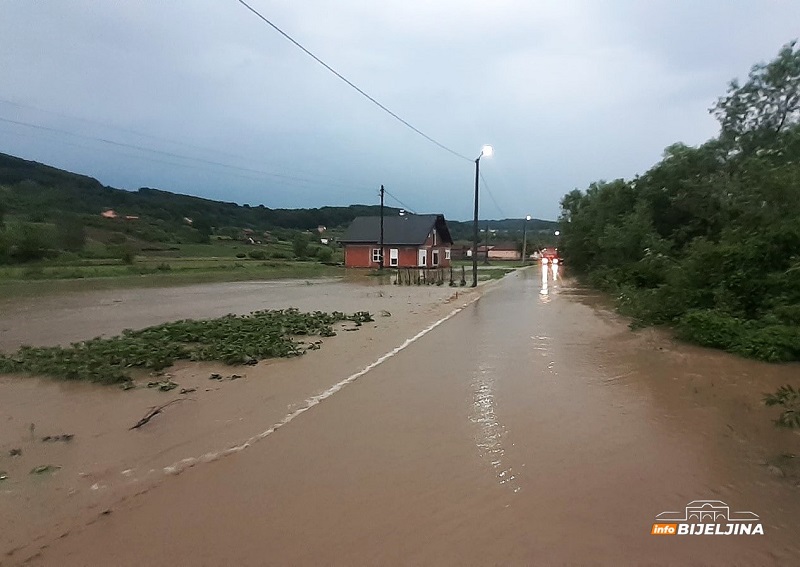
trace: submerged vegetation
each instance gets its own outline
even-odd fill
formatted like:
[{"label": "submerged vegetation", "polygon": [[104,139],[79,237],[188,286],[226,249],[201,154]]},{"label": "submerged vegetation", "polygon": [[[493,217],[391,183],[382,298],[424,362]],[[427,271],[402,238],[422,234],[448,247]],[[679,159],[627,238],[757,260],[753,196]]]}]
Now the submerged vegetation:
[{"label": "submerged vegetation", "polygon": [[244,316],[232,315],[210,320],[186,320],[164,324],[135,331],[126,329],[120,336],[109,338],[98,338],[73,344],[68,347],[23,347],[13,354],[0,356],[0,373],[13,373],[24,372],[51,376],[71,380],[85,380],[104,383],[118,383],[131,381],[130,368],[158,370],[168,367],[178,360],[219,361],[229,364],[251,364],[266,358],[297,356],[318,348],[318,344],[307,345],[296,338],[304,336],[334,336],[333,324],[349,321],[358,326],[373,319],[368,312],[359,312],[349,315],[339,312],[325,313],[321,312],[303,313],[295,309],[257,311]]},{"label": "submerged vegetation", "polygon": [[766,406],[779,406],[784,409],[775,421],[776,426],[790,428],[800,428],[800,390],[794,388],[790,385],[781,386],[775,393],[765,395],[764,400]]},{"label": "submerged vegetation", "polygon": [[672,324],[682,339],[771,362],[800,360],[800,51],[794,42],[785,46],[771,63],[753,66],[746,84],[734,81],[710,111],[722,124],[719,136],[696,148],[677,143],[667,148],[661,161],[644,174],[633,179],[593,183],[585,192],[574,190],[562,199],[560,251],[571,268],[585,277],[592,284],[615,295],[620,311],[632,317],[635,325]]}]

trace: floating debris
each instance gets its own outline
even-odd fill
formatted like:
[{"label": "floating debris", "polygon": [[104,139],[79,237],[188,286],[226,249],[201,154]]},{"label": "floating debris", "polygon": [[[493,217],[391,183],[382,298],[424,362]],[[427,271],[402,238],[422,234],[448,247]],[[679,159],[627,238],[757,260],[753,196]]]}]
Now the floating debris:
[{"label": "floating debris", "polygon": [[39,474],[52,473],[62,468],[59,466],[51,465],[41,465],[34,468],[30,471],[30,474]]},{"label": "floating debris", "polygon": [[137,429],[141,427],[147,423],[154,417],[163,411],[167,407],[174,403],[177,403],[183,401],[183,399],[176,399],[160,406],[151,408],[145,416],[141,419],[134,425],[129,430]]},{"label": "floating debris", "polygon": [[22,449],[20,448],[14,448],[9,451],[9,455],[10,457],[14,457],[21,456],[22,454]]},{"label": "floating debris", "polygon": [[42,442],[69,442],[74,438],[74,434],[63,434],[61,435],[46,436],[42,438]]},{"label": "floating debris", "polygon": [[209,378],[211,380],[222,380],[223,378],[221,374],[217,373],[212,373]]},{"label": "floating debris", "polygon": [[194,392],[198,389],[196,388],[182,388],[179,393],[182,394],[186,394]]},{"label": "floating debris", "polygon": [[147,385],[148,388],[157,388],[161,391],[169,391],[178,387],[178,384],[169,380],[165,381],[155,382],[149,382]]}]

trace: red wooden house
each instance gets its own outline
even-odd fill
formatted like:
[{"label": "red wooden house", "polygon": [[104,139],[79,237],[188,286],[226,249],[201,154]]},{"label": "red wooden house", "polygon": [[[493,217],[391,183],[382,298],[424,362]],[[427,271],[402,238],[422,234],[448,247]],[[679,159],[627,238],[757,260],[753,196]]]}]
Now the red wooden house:
[{"label": "red wooden house", "polygon": [[[409,214],[400,216],[384,216],[384,229],[383,246],[384,267],[391,268],[417,267],[433,268],[450,266],[452,239],[443,215],[418,215]],[[380,246],[380,217],[359,217],[354,220],[341,240],[344,247],[346,267],[373,268],[379,267],[381,251]]]}]

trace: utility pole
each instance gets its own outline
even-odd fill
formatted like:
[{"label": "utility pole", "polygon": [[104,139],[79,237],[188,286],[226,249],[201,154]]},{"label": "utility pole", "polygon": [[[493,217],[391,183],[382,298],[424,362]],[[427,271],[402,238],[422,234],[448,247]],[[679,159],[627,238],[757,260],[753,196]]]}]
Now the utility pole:
[{"label": "utility pole", "polygon": [[484,265],[489,265],[489,259],[488,255],[489,247],[489,223],[487,219],[486,227],[485,250]]},{"label": "utility pole", "polygon": [[475,180],[474,203],[473,237],[472,264],[473,279],[472,283],[472,287],[476,287],[478,280],[477,255],[478,249],[478,230],[479,198],[479,167],[480,155],[475,161]]},{"label": "utility pole", "polygon": [[383,272],[384,266],[384,196],[385,190],[383,185],[381,185],[380,192],[380,238],[379,245],[380,249],[379,262],[379,270]]},{"label": "utility pole", "polygon": [[527,244],[526,237],[527,223],[531,220],[531,216],[527,215],[524,222],[523,229],[523,235],[522,258],[522,262],[523,264],[527,263]]}]

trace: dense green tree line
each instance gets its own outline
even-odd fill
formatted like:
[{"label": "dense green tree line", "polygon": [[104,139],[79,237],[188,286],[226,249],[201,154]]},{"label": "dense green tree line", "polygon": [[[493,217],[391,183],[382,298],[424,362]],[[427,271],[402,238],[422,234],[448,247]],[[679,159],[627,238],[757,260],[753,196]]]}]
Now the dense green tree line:
[{"label": "dense green tree line", "polygon": [[771,361],[800,360],[800,50],[794,42],[784,47],[773,61],[753,67],[745,84],[733,80],[724,96],[710,109],[721,125],[719,136],[696,148],[677,143],[666,149],[662,160],[644,174],[633,179],[594,183],[585,191],[574,190],[562,199],[561,250],[570,267],[586,276],[595,285],[616,294],[620,309],[641,324],[675,324],[680,336],[697,343]]}]

